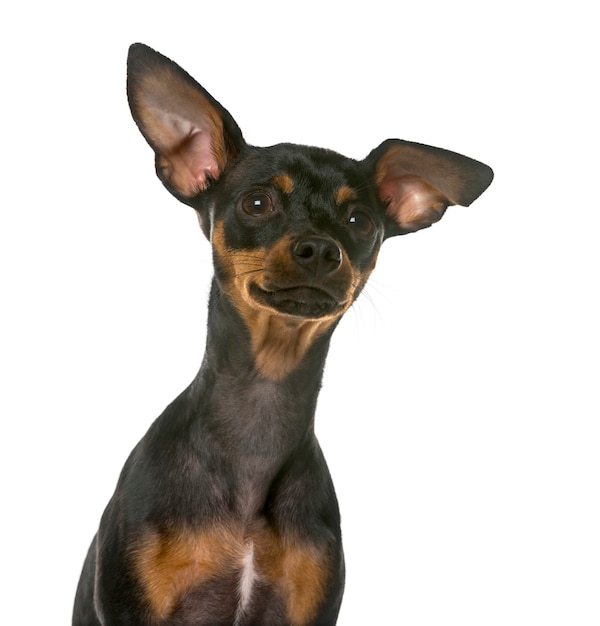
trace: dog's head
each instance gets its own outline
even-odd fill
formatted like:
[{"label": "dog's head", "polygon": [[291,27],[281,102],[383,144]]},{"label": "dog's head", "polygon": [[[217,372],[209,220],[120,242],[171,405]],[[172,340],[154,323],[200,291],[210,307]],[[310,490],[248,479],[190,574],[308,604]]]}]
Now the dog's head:
[{"label": "dog's head", "polygon": [[381,243],[388,237],[422,230],[440,219],[449,205],[469,205],[488,187],[494,175],[489,167],[464,156],[441,149],[399,140],[387,140],[360,162],[328,150],[290,144],[259,148],[247,145],[235,120],[211,95],[175,63],[140,43],[130,47],[128,66],[128,95],[133,118],[155,153],[157,175],[171,194],[197,211],[203,231],[213,244],[216,280],[233,301],[249,327],[255,326],[257,318],[278,316],[311,324],[319,332],[335,323],[358,296],[374,266]]}]

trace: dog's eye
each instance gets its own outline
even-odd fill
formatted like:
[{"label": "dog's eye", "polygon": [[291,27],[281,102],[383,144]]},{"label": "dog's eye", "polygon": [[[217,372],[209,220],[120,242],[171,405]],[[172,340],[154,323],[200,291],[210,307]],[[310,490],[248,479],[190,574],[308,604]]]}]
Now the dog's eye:
[{"label": "dog's eye", "polygon": [[348,222],[351,228],[356,231],[359,235],[363,236],[367,236],[371,234],[374,227],[373,223],[370,217],[365,212],[361,211],[353,211],[350,216]]},{"label": "dog's eye", "polygon": [[273,204],[269,194],[262,192],[252,192],[245,197],[242,202],[242,208],[247,215],[254,216],[263,216],[273,211]]}]

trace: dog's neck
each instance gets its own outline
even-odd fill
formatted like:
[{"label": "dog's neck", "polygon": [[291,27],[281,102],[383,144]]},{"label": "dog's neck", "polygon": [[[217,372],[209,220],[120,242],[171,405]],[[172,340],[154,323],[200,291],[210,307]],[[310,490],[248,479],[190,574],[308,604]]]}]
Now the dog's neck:
[{"label": "dog's neck", "polygon": [[270,380],[257,371],[250,334],[235,307],[221,291],[216,281],[213,282],[209,304],[209,319],[206,351],[200,371],[190,389],[196,411],[196,428],[200,430],[198,440],[209,441],[212,448],[211,454],[216,454],[229,463],[228,470],[234,478],[233,492],[239,506],[249,510],[260,506],[277,475],[296,455],[302,455],[307,446],[314,446],[314,415],[332,328],[314,341],[297,367],[281,380]]},{"label": "dog's neck", "polygon": [[[332,334],[338,322],[323,324],[281,316],[274,313],[268,316],[251,331],[235,305],[221,289],[217,280],[213,278],[208,310],[208,328],[204,366],[208,367],[218,375],[230,376],[241,384],[251,386],[256,382],[262,384],[272,380],[274,389],[280,388],[282,393],[298,393],[317,396]],[[277,372],[277,364],[266,368],[264,362],[270,350],[274,362],[281,364],[285,372]]]}]

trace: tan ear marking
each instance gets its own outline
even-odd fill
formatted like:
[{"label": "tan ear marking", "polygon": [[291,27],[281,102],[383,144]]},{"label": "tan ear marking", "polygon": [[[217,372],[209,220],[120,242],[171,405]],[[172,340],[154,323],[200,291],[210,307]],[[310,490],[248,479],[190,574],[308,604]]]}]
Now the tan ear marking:
[{"label": "tan ear marking", "polygon": [[387,214],[394,219],[401,228],[408,230],[417,230],[428,226],[441,219],[450,201],[434,187],[417,176],[406,175],[396,178],[384,180],[380,185],[380,195],[382,200],[388,202]]},{"label": "tan ear marking", "polygon": [[485,190],[493,178],[493,171],[484,164],[457,153],[430,146],[399,140],[388,140],[375,149],[369,158],[376,158],[374,176],[380,199],[387,204],[387,214],[396,222],[397,230],[391,227],[390,234],[397,234],[413,232],[429,226],[440,219],[448,206],[457,204],[467,206]]},{"label": "tan ear marking", "polygon": [[[131,111],[140,130],[156,154],[157,173],[166,186],[177,196],[192,197],[205,189],[213,179],[217,179],[227,165],[228,150],[239,147],[234,143],[243,141],[233,120],[229,119],[229,130],[225,130],[227,112],[198,84],[172,61],[146,47],[134,46],[130,50],[128,61],[127,90]],[[232,132],[236,136],[232,144]]]}]

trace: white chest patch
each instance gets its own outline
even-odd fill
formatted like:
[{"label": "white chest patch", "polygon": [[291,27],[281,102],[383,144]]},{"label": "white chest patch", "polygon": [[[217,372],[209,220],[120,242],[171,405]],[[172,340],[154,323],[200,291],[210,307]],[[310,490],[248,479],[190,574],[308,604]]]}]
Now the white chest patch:
[{"label": "white chest patch", "polygon": [[250,603],[254,584],[258,577],[254,563],[254,545],[251,541],[247,541],[247,549],[242,561],[242,568],[240,574],[240,578],[238,586],[238,593],[239,599],[235,623],[238,624],[243,617]]}]

